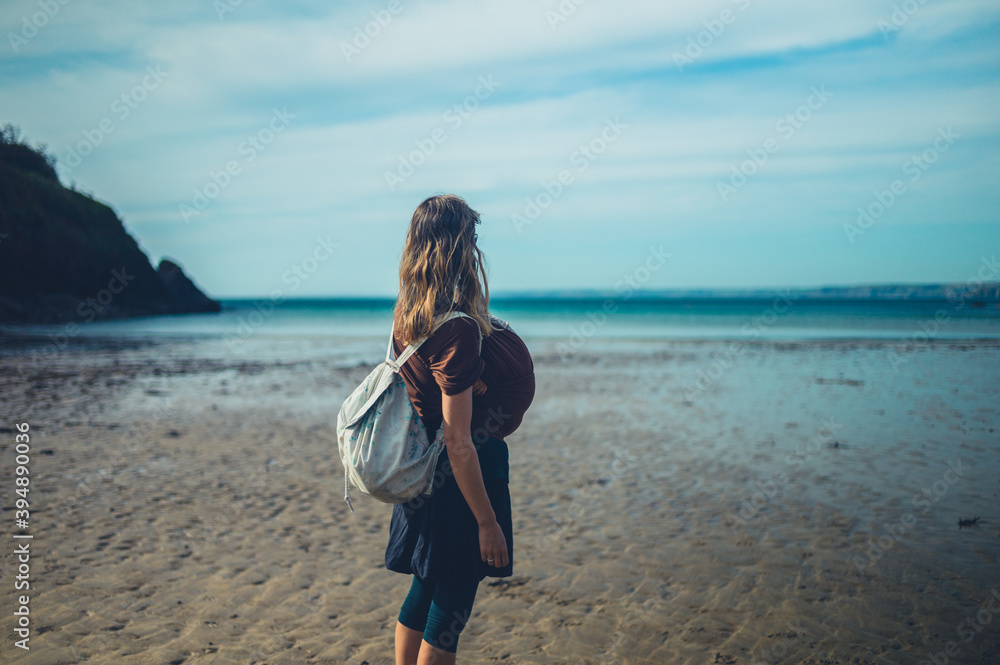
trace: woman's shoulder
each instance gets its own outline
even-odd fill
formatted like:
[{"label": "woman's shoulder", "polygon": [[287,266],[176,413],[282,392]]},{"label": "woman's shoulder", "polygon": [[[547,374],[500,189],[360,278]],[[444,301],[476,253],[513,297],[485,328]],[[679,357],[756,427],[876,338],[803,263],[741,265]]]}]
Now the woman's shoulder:
[{"label": "woman's shoulder", "polygon": [[478,325],[475,320],[464,317],[458,317],[442,324],[420,350],[435,379],[443,394],[452,395],[460,393],[472,385],[480,376],[485,366],[481,356],[481,343]]},{"label": "woman's shoulder", "polygon": [[438,326],[432,337],[437,335],[450,336],[464,336],[472,333],[479,334],[480,330],[478,322],[470,316],[467,315],[454,317]]},{"label": "woman's shoulder", "polygon": [[440,351],[457,347],[478,348],[480,341],[480,329],[476,320],[466,316],[458,316],[447,321],[440,325],[425,342],[425,355],[433,355]]}]

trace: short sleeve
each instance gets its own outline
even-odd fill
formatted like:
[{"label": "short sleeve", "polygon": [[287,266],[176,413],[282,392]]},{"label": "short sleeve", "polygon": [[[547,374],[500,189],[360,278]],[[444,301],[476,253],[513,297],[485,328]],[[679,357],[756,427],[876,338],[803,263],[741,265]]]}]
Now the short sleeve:
[{"label": "short sleeve", "polygon": [[478,325],[474,320],[462,317],[454,319],[442,325],[427,343],[431,347],[428,356],[428,363],[434,379],[445,395],[456,395],[471,387],[481,375],[485,366],[480,354],[480,335]]}]

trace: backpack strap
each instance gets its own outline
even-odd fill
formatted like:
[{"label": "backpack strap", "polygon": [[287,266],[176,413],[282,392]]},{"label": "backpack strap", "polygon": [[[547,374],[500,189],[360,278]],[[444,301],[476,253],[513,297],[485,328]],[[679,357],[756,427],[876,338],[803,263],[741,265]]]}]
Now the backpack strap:
[{"label": "backpack strap", "polygon": [[[412,343],[395,359],[393,358],[394,352],[393,344],[394,324],[390,335],[385,362],[390,366],[394,372],[398,374],[402,366],[417,350],[441,325],[455,318],[462,317],[473,318],[466,313],[459,311],[453,311],[441,316],[435,323],[430,334]],[[482,343],[482,330],[479,328],[480,352]]]}]

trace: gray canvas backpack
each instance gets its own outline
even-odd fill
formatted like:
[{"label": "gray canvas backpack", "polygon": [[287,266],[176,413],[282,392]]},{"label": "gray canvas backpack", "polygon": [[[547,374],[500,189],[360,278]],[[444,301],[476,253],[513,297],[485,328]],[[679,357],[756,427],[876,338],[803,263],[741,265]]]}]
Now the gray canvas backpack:
[{"label": "gray canvas backpack", "polygon": [[[404,503],[422,494],[431,495],[437,462],[443,447],[443,423],[431,444],[426,430],[409,398],[406,385],[399,373],[401,367],[430,335],[411,343],[395,360],[391,334],[386,357],[346,399],[338,413],[337,428],[339,451],[345,471],[345,498],[351,511],[350,489],[351,483],[360,491],[386,503]],[[431,335],[446,322],[457,317],[473,318],[462,312],[453,311],[436,319]]]}]

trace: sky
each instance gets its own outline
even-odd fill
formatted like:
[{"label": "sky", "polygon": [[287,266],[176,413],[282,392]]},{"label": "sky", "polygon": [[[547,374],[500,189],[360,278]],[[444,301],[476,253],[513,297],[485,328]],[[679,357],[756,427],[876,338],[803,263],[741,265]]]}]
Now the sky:
[{"label": "sky", "polygon": [[415,206],[430,194],[459,193],[483,216],[478,233],[494,293],[576,289],[611,289],[628,275],[645,288],[770,288],[893,282],[966,282],[1000,250],[1000,5],[992,0],[898,0],[653,2],[572,0],[314,2],[262,0],[176,0],[169,3],[65,0],[6,0],[0,4],[0,123],[15,123],[28,140],[47,143],[63,180],[111,205],[154,263],[170,256],[213,297],[394,295],[404,235]]}]

